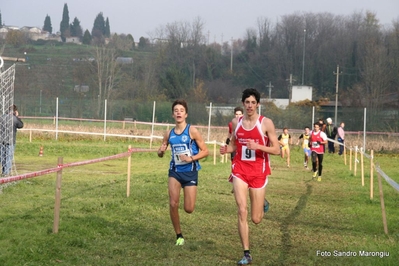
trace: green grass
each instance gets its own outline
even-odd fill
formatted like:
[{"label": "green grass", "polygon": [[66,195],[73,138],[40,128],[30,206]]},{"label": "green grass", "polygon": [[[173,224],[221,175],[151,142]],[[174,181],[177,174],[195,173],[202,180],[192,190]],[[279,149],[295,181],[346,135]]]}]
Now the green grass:
[{"label": "green grass", "polygon": [[[133,153],[132,158],[132,172],[130,197],[126,197],[127,158],[62,169],[62,195],[59,230],[57,234],[52,233],[54,216],[55,177],[54,173],[17,182],[3,188],[0,197],[0,265],[234,265],[242,254],[237,228],[236,207],[227,178],[230,171],[229,163],[220,163],[219,156],[215,166],[211,156],[201,162],[203,168],[200,173],[196,211],[188,215],[180,208],[181,225],[187,244],[179,247],[174,246],[175,236],[168,213],[167,172],[169,157],[158,158],[155,153]],[[365,168],[365,187],[361,185],[360,166],[356,177],[337,155],[325,155],[323,182],[312,181],[311,173],[303,168],[301,151],[294,147],[291,158],[291,168],[286,168],[284,160],[277,156],[272,157],[272,174],[267,189],[267,197],[271,205],[262,223],[256,226],[250,223],[251,249],[255,265],[397,265],[399,258],[398,244],[399,238],[399,194],[383,180],[383,187],[389,234],[384,235],[376,173],[374,187],[374,200],[369,199],[369,164]],[[44,140],[30,143],[24,138],[19,138],[16,154],[17,170],[19,174],[56,167],[58,157],[62,156],[65,163],[94,159],[125,152],[128,146],[148,148],[145,144],[126,141],[106,141],[85,140],[79,141],[45,141],[44,157],[38,157],[39,148]],[[376,158],[384,172],[397,179],[397,157],[381,155]],[[389,252],[390,257],[360,257],[358,251],[378,251]],[[353,251],[359,256],[353,257],[334,256],[334,251],[346,252]],[[331,252],[330,256],[317,256],[317,251]]]}]

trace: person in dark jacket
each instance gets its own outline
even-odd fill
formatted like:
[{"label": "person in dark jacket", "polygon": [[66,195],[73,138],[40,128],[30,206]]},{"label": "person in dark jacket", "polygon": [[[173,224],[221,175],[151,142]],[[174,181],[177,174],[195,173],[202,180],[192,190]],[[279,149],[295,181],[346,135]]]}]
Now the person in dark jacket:
[{"label": "person in dark jacket", "polygon": [[2,175],[6,176],[11,174],[12,162],[13,161],[16,142],[17,129],[22,128],[24,125],[22,121],[18,116],[19,116],[18,110],[16,105],[12,105],[9,110],[9,112],[5,113],[1,118],[1,139],[0,156],[2,168]]},{"label": "person in dark jacket", "polygon": [[[335,139],[335,138],[337,134],[337,129],[333,123],[331,118],[327,118],[327,124],[325,129],[325,133],[326,133],[328,139],[336,140]],[[328,152],[331,153],[335,153],[334,141],[328,140]]]}]

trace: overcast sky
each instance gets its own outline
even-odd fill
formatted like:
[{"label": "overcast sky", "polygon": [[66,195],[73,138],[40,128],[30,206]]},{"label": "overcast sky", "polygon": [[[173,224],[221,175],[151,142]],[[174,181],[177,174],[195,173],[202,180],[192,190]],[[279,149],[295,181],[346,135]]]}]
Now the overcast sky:
[{"label": "overcast sky", "polygon": [[264,17],[275,23],[280,20],[282,16],[297,13],[301,14],[310,12],[315,13],[329,12],[335,15],[350,15],[356,12],[364,12],[369,11],[376,13],[377,17],[383,25],[388,25],[394,20],[399,20],[399,0],[276,0],[272,1],[264,0],[146,0],[135,1],[131,0],[39,0],[0,0],[0,10],[4,25],[21,26],[36,26],[42,28],[46,15],[50,16],[54,32],[59,31],[64,3],[68,4],[70,24],[76,16],[80,21],[83,30],[87,29],[91,32],[95,18],[102,11],[104,18],[109,18],[112,33],[131,33],[137,42],[141,36],[148,38],[155,29],[170,23],[182,21],[192,23],[195,17],[200,17],[205,23],[204,34],[208,35],[210,42],[220,42],[244,37],[247,28],[256,28],[256,22],[259,17]]}]

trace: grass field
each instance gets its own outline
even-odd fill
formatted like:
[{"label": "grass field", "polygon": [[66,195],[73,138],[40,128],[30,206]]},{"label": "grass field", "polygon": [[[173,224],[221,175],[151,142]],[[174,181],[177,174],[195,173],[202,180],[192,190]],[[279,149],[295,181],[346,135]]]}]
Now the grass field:
[{"label": "grass field", "polygon": [[[52,233],[54,216],[55,174],[36,177],[2,186],[0,197],[0,265],[233,265],[243,256],[237,230],[235,202],[227,178],[230,172],[229,163],[220,163],[220,157],[214,166],[212,155],[201,162],[203,168],[200,173],[196,211],[188,215],[180,208],[182,228],[186,241],[184,246],[174,246],[175,236],[168,213],[167,172],[169,157],[158,158],[156,153],[145,153],[132,154],[132,173],[130,197],[126,197],[127,158],[63,169],[62,182],[62,196],[59,233]],[[310,171],[304,170],[301,151],[294,146],[291,158],[291,168],[286,168],[284,160],[277,156],[272,157],[272,173],[267,191],[267,197],[271,205],[262,223],[256,226],[250,223],[250,236],[253,265],[399,265],[399,194],[382,179],[389,234],[384,234],[376,173],[374,177],[374,200],[369,199],[369,165],[367,160],[365,171],[365,186],[361,186],[360,167],[355,177],[342,157],[325,154],[323,177],[321,182],[313,181]],[[128,141],[62,140],[57,141],[45,140],[44,157],[38,157],[39,148],[44,140],[35,140],[31,143],[23,137],[18,140],[16,155],[16,166],[19,174],[51,168],[57,166],[57,158],[62,156],[65,163],[94,159],[125,152],[128,146],[144,147],[142,143]],[[384,171],[398,183],[397,154],[376,155],[376,160]],[[363,256],[367,252],[381,252],[379,256]]]}]

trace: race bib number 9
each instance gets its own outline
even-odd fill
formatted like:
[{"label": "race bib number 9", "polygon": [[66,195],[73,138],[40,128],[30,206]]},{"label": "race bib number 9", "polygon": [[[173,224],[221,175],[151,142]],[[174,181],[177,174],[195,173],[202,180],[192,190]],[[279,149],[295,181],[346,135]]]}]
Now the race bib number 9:
[{"label": "race bib number 9", "polygon": [[244,161],[254,161],[256,160],[255,151],[255,150],[246,149],[248,148],[246,146],[242,146],[241,160]]}]

